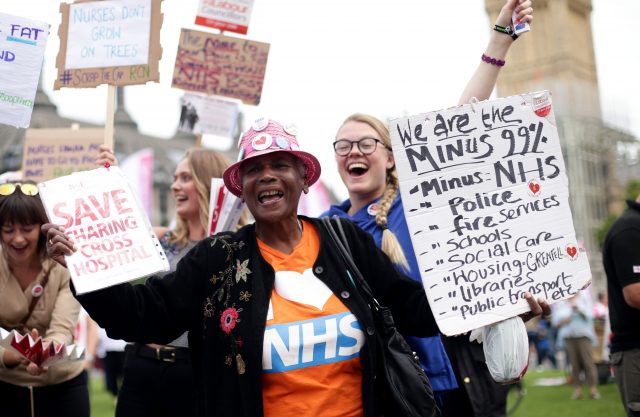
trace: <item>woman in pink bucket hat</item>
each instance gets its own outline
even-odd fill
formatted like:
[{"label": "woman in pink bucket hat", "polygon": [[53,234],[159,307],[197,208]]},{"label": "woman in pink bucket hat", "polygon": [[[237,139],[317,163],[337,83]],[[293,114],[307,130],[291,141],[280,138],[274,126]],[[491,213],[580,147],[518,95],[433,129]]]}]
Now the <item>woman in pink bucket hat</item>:
[{"label": "woman in pink bucket hat", "polygon": [[238,197],[242,197],[242,188],[239,177],[240,166],[248,159],[274,152],[285,152],[294,155],[303,162],[305,169],[305,175],[307,186],[311,186],[319,179],[321,171],[320,163],[315,156],[300,150],[296,136],[298,131],[294,124],[282,125],[274,121],[264,118],[260,118],[255,121],[250,129],[241,136],[239,143],[238,162],[230,166],[224,173],[224,181],[227,188]]},{"label": "woman in pink bucket hat", "polygon": [[[234,232],[226,232],[204,239],[182,258],[175,271],[161,280],[150,279],[143,285],[123,284],[77,296],[92,317],[113,337],[140,342],[170,340],[188,329],[190,350],[196,381],[197,407],[200,416],[331,416],[394,416],[398,411],[385,408],[382,377],[378,377],[380,355],[374,318],[367,301],[353,281],[339,249],[321,220],[297,215],[299,197],[320,177],[320,164],[314,156],[300,150],[295,127],[260,118],[241,138],[239,161],[225,170],[224,181],[230,191],[244,199],[256,222]],[[355,264],[379,301],[391,309],[399,329],[408,334],[420,336],[436,335],[437,326],[421,285],[402,274],[376,245],[371,236],[347,220],[337,220],[342,227]],[[42,228],[48,236],[48,254],[61,261],[75,249],[58,226],[48,224]],[[438,416],[432,396],[419,415]],[[534,300],[530,305],[537,314],[543,310]]]}]

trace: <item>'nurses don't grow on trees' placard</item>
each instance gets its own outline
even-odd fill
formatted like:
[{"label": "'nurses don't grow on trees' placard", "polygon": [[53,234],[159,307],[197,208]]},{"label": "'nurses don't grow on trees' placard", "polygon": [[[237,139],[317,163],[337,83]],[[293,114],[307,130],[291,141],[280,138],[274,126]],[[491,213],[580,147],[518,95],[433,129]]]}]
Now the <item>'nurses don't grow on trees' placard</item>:
[{"label": "'nurses don't grow on trees' placard", "polygon": [[0,13],[0,123],[23,128],[29,127],[36,92],[44,55],[47,38],[49,30],[49,24],[11,15]]},{"label": "'nurses don't grow on trees' placard", "polygon": [[119,86],[139,84],[159,80],[158,62],[162,52],[160,44],[160,29],[162,22],[160,7],[161,0],[108,0],[104,1],[78,1],[72,4],[61,3],[60,8],[62,19],[59,31],[60,39],[60,49],[57,59],[58,74],[53,89],[59,89],[63,87],[82,88],[94,87],[101,84],[107,84]]},{"label": "'nurses don't grow on trees' placard", "polygon": [[549,92],[541,92],[488,101],[392,120],[389,125],[405,213],[423,281],[432,310],[442,332],[448,335],[458,334],[514,316],[530,310],[522,294],[527,291],[552,303],[575,294],[591,280],[586,252],[578,246],[568,200],[568,183]]},{"label": "'nurses don't grow on trees' placard", "polygon": [[260,101],[265,74],[269,48],[269,44],[265,43],[186,29],[182,29],[177,54],[173,76],[172,87],[203,93],[209,95],[225,96],[242,100],[245,104],[258,105]]},{"label": "'nurses don't grow on trees' placard", "polygon": [[85,293],[153,274],[160,271],[168,271],[169,264],[146,216],[122,171],[117,167],[111,167],[76,173],[37,184],[50,221],[65,227],[65,233],[73,239],[78,250],[66,258],[67,265],[77,293]]}]

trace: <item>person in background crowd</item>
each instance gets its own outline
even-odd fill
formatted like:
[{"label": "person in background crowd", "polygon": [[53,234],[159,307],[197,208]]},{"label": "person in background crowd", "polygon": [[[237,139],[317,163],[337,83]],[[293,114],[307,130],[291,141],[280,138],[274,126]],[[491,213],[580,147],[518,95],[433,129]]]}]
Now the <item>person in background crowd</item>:
[{"label": "person in background crowd", "polygon": [[[44,341],[73,344],[80,306],[73,297],[69,287],[70,277],[68,271],[46,257],[45,238],[39,228],[48,221],[37,187],[33,182],[8,182],[0,185],[0,327],[9,330],[16,330],[23,334],[30,333],[33,338],[42,337]],[[0,414],[4,417],[56,416],[75,417],[86,417],[90,414],[87,378],[84,361],[73,361],[54,365],[49,369],[41,368],[10,351],[0,347]],[[114,162],[110,150],[102,145],[96,161],[98,165]]]},{"label": "person in background crowd", "polygon": [[[189,329],[189,347],[196,379],[198,413],[204,416],[276,416],[280,417],[361,415],[367,417],[379,417],[382,413],[381,378],[375,378],[377,345],[372,314],[361,294],[351,284],[341,257],[320,220],[297,215],[299,199],[320,177],[320,164],[314,156],[299,149],[295,127],[261,118],[241,137],[239,161],[226,169],[223,176],[226,187],[235,195],[243,198],[256,221],[235,232],[221,233],[198,242],[179,262],[174,272],[161,279],[151,278],[143,285],[123,284],[76,296],[93,317],[113,337],[142,342],[170,341]],[[401,274],[375,244],[372,237],[349,221],[342,222],[356,264],[371,286],[375,297],[392,310],[397,327],[407,334],[425,336],[437,334],[437,327],[421,285]],[[74,252],[74,245],[59,226],[48,224],[42,227],[48,238],[48,254],[64,265],[64,256]],[[534,315],[550,311],[546,303],[539,304],[530,294],[524,294]]]},{"label": "person in background crowd", "polygon": [[609,312],[607,302],[607,296],[602,292],[597,293],[597,299],[595,303],[594,302],[593,315],[595,320],[607,320]]},{"label": "person in background crowd", "polygon": [[[373,236],[376,243],[392,260],[399,269],[418,282],[422,282],[404,214],[389,132],[385,123],[370,115],[356,113],[348,117],[339,128],[333,144],[339,173],[349,193],[349,199],[332,207],[322,215],[331,216],[336,215],[353,221]],[[485,364],[481,345],[469,343],[466,337],[449,338],[445,341],[452,361],[456,365],[457,381],[439,335],[431,338],[417,338],[406,336],[407,341],[416,352],[431,382],[445,416],[467,415],[500,417],[505,415],[507,388],[499,385],[492,380]],[[500,66],[483,59],[486,55],[503,61],[513,41],[512,37],[494,30],[481,62],[460,97],[459,104],[465,104],[473,98],[480,100],[489,98],[498,76]],[[530,1],[508,0],[495,22],[498,27],[510,25],[512,11],[516,9],[519,19],[531,22],[533,10]]]},{"label": "person in background crowd", "polygon": [[553,369],[557,369],[557,363],[554,344],[555,342],[554,331],[550,321],[541,317],[537,324],[536,340],[537,362],[538,370],[542,370],[545,359],[546,359],[550,362]]},{"label": "person in background crowd", "polygon": [[122,382],[124,370],[125,348],[127,344],[122,340],[109,338],[106,331],[95,324],[97,328],[97,336],[98,342],[96,350],[96,356],[101,360],[105,381],[105,387],[112,396],[116,402]]},{"label": "person in background crowd", "polygon": [[592,354],[592,348],[596,343],[596,337],[593,323],[592,306],[588,295],[582,291],[569,299],[561,301],[555,305],[553,322],[558,328],[558,340],[559,348],[564,348],[571,366],[571,373],[574,390],[571,399],[583,399],[582,389],[581,374],[584,371],[586,383],[590,388],[590,397],[597,400],[601,398],[597,385],[597,373]]},{"label": "person in background crowd", "polygon": [[624,408],[628,417],[640,417],[640,257],[640,194],[636,199],[627,201],[628,207],[611,227],[605,239],[603,254],[603,261],[608,283],[607,287],[609,311],[609,319],[612,333],[610,350],[611,354],[611,362],[614,367],[616,381],[621,397]]}]

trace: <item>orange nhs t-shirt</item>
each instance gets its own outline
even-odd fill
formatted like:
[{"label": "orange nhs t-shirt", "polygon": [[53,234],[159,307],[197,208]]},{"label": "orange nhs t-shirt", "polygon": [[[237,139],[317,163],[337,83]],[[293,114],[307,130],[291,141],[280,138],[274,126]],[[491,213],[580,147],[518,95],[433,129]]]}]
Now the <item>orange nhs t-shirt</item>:
[{"label": "orange nhs t-shirt", "polygon": [[262,256],[273,266],[275,273],[275,284],[271,296],[263,344],[263,398],[265,417],[344,416],[363,416],[361,395],[362,373],[360,354],[365,338],[357,319],[313,272],[313,266],[319,251],[319,237],[312,223],[304,221],[302,239],[291,254],[284,254],[257,240]]}]

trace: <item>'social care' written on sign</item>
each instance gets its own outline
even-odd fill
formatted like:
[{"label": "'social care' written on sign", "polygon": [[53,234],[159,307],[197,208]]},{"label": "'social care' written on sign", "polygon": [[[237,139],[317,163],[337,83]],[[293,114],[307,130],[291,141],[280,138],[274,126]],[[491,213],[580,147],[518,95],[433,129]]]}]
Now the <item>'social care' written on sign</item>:
[{"label": "'social care' written on sign", "polygon": [[75,253],[65,258],[77,293],[85,293],[139,278],[170,268],[168,262],[145,214],[131,190],[129,184],[119,167],[110,167],[75,173],[39,184],[39,190],[49,218],[52,223],[64,225],[66,234],[72,237],[78,249]]},{"label": "'social care' written on sign", "polygon": [[79,3],[70,5],[66,55],[66,69],[74,69],[136,65],[144,65],[148,63],[149,55],[149,37],[151,17],[151,0],[120,0]]},{"label": "'social care' written on sign", "polygon": [[570,297],[586,285],[591,278],[587,256],[578,246],[568,200],[568,183],[549,93],[541,92],[465,105],[451,109],[392,120],[389,127],[392,137],[393,151],[400,179],[400,188],[406,217],[428,299],[441,331],[448,335],[458,334],[526,312],[529,308],[522,295],[527,291],[552,303]]},{"label": "'social care' written on sign", "polygon": [[172,87],[203,93],[209,95],[215,95],[236,98],[247,104],[258,105],[260,101],[266,68],[269,49],[269,44],[231,37],[190,30],[182,28],[173,76]]},{"label": "'social care' written on sign", "polygon": [[0,13],[0,123],[25,128],[29,126],[36,92],[44,55],[47,38],[49,30],[49,24],[11,15]]}]

